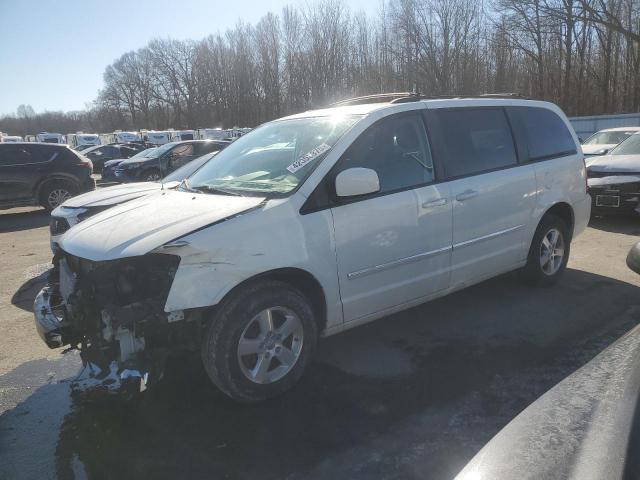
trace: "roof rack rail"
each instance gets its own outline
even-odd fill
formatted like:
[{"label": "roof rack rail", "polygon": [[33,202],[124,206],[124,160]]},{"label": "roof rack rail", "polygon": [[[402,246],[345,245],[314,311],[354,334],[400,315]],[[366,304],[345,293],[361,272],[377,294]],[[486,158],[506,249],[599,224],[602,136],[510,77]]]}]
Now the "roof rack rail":
[{"label": "roof rack rail", "polygon": [[389,93],[374,94],[342,100],[331,104],[327,107],[349,106],[373,103],[382,103],[389,102],[395,99],[411,96],[412,92],[393,92]]},{"label": "roof rack rail", "polygon": [[490,93],[470,95],[459,94],[455,95],[426,95],[415,92],[393,92],[389,93],[375,94],[347,99],[328,105],[332,107],[359,105],[371,103],[384,103],[388,102],[393,104],[415,102],[422,100],[453,99],[472,98],[482,98],[505,99],[515,98],[520,99],[531,99],[519,93]]}]

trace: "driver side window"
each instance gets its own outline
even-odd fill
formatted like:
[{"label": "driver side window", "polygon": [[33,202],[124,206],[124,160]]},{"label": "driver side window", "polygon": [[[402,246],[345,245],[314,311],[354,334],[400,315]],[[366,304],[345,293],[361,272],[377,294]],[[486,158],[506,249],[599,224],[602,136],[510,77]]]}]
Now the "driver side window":
[{"label": "driver side window", "polygon": [[431,183],[434,179],[433,162],[421,114],[417,112],[410,112],[392,116],[381,120],[371,126],[357,138],[341,158],[337,172],[356,167],[370,168],[377,172],[380,182],[380,193],[405,189]]}]

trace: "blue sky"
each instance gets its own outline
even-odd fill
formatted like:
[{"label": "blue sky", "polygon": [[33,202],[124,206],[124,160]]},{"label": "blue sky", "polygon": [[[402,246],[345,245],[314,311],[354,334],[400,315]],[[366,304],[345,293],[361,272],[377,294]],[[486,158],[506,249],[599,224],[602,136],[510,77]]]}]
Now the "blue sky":
[{"label": "blue sky", "polygon": [[[104,68],[123,53],[142,47],[153,37],[164,37],[200,39],[208,35],[234,26],[241,17],[245,22],[256,23],[268,10],[279,13],[285,4],[303,5],[302,0],[113,0],[0,0],[0,115],[14,113],[19,104],[29,104],[38,112],[46,110],[82,110],[86,103],[92,101],[101,87]],[[377,11],[378,0],[344,0],[354,10]]]}]

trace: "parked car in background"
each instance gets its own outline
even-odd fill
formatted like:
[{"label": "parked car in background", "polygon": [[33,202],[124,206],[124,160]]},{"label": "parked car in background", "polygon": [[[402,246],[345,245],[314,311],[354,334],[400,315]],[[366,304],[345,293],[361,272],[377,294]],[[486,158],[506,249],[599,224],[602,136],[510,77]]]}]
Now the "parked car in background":
[{"label": "parked car in background", "polygon": [[63,135],[58,133],[41,132],[34,136],[35,142],[47,143],[51,143],[64,144],[65,140]]},{"label": "parked car in background", "polygon": [[191,140],[193,141],[173,142],[160,146],[147,157],[130,158],[119,163],[115,170],[115,176],[116,180],[123,183],[145,181],[154,181],[184,165],[196,158],[207,153],[224,149],[231,142],[202,140]]},{"label": "parked car in background", "polygon": [[141,133],[141,137],[143,141],[156,145],[162,145],[170,142],[170,131],[156,131],[143,130]]},{"label": "parked car in background", "polygon": [[80,132],[78,133],[70,133],[66,135],[66,142],[70,147],[74,148],[79,151],[77,147],[83,147],[87,148],[98,145],[102,145],[98,134],[88,134]]},{"label": "parked car in background", "polygon": [[40,205],[50,211],[75,195],[95,189],[95,183],[91,177],[92,165],[90,161],[64,145],[29,143],[0,143],[0,209],[22,206]]},{"label": "parked car in background", "polygon": [[611,150],[610,154],[591,158],[587,160],[588,189],[592,199],[592,214],[600,216],[615,214],[623,214],[630,215],[635,214],[640,202],[640,134],[633,134],[616,147]]},{"label": "parked car in background", "polygon": [[[114,182],[119,181],[115,175],[115,171],[118,165],[126,159],[124,158],[115,159],[106,161],[103,166],[102,173],[102,181],[109,182]],[[152,158],[153,154],[157,147],[152,147],[140,151],[131,157],[128,157],[131,159]]]},{"label": "parked car in background", "polygon": [[605,155],[612,149],[633,134],[640,132],[640,127],[620,127],[605,129],[597,132],[583,142],[582,147],[583,152],[587,157],[592,156]]},{"label": "parked car in background", "polygon": [[173,142],[178,141],[192,140],[196,139],[194,130],[169,130],[169,141]]},{"label": "parked car in background", "polygon": [[9,143],[23,142],[24,141],[22,137],[20,136],[4,135],[0,136],[0,142]]},{"label": "parked car in background", "polygon": [[79,152],[82,152],[90,148],[95,146],[96,145],[86,144],[84,145],[79,145],[71,148]]},{"label": "parked car in background", "polygon": [[132,142],[141,141],[142,138],[139,132],[131,131],[123,131],[118,130],[111,133],[101,134],[99,135],[102,145]]},{"label": "parked car in background", "polygon": [[82,151],[82,154],[92,161],[94,169],[94,173],[101,173],[104,163],[109,160],[123,158],[129,158],[139,152],[139,148],[128,145],[111,144],[107,145],[100,145],[92,147]]},{"label": "parked car in background", "polygon": [[195,159],[159,181],[153,182],[143,182],[124,184],[103,188],[74,197],[62,204],[52,211],[50,221],[50,244],[53,254],[57,251],[59,238],[74,225],[106,209],[157,191],[161,189],[174,189],[186,178],[215,156],[219,152],[212,152]]},{"label": "parked car in background", "polygon": [[409,93],[354,100],[354,104],[306,112],[267,123],[239,138],[191,175],[176,189],[153,193],[94,215],[61,236],[52,283],[36,297],[34,312],[37,330],[48,346],[78,345],[85,360],[108,372],[111,367],[149,382],[159,379],[167,352],[199,348],[204,366],[213,383],[228,396],[242,402],[256,402],[279,394],[295,385],[312,357],[320,335],[330,335],[444,295],[514,269],[521,269],[530,284],[552,286],[565,271],[573,238],[587,227],[591,203],[586,191],[586,171],[576,135],[561,110],[551,103],[507,98],[473,98],[426,100]]}]

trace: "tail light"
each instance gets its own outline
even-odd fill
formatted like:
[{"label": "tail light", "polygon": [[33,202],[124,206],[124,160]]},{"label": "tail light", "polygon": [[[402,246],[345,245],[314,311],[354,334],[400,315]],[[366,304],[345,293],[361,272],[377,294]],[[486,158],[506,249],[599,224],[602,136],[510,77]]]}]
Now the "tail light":
[{"label": "tail light", "polygon": [[82,166],[88,168],[91,172],[93,169],[93,165],[91,161],[91,160],[86,157],[79,155],[78,156],[78,164],[76,165]]}]

